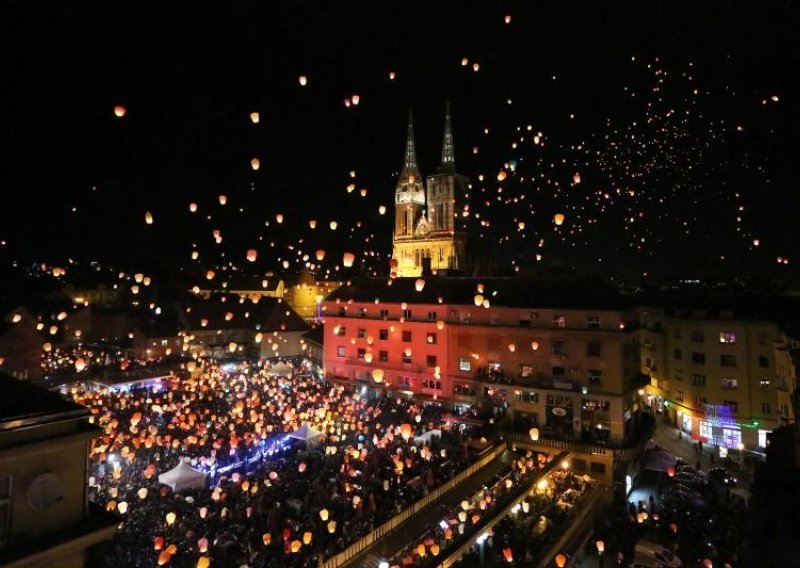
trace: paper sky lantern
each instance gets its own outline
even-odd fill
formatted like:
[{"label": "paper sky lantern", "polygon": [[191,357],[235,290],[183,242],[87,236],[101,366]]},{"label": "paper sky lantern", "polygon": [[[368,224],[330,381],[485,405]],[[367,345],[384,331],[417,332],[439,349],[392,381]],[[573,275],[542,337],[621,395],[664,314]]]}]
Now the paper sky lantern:
[{"label": "paper sky lantern", "polygon": [[125,107],[120,105],[118,105],[114,107],[114,113],[116,117],[121,118],[125,116],[127,111]]},{"label": "paper sky lantern", "polygon": [[265,546],[269,546],[271,543],[271,533],[268,532],[263,534],[262,539]]},{"label": "paper sky lantern", "polygon": [[124,501],[121,501],[117,506],[119,513],[124,515],[127,512],[128,508],[128,503]]},{"label": "paper sky lantern", "polygon": [[329,225],[331,230],[336,230],[338,226],[338,223],[335,221],[331,221]]},{"label": "paper sky lantern", "polygon": [[503,181],[506,179],[507,175],[508,174],[504,171],[506,170],[500,170],[497,175],[497,180],[499,181]]},{"label": "paper sky lantern", "polygon": [[529,435],[532,441],[538,441],[540,433],[538,428],[536,427],[532,427],[529,431]]},{"label": "paper sky lantern", "polygon": [[77,372],[81,372],[85,369],[87,365],[86,361],[83,357],[79,357],[75,362],[75,368]]},{"label": "paper sky lantern", "polygon": [[561,226],[564,222],[565,218],[564,214],[560,213],[556,213],[553,218],[554,222],[557,226]]},{"label": "paper sky lantern", "polygon": [[309,545],[312,541],[313,537],[312,533],[309,531],[307,531],[303,533],[303,542],[305,545]]},{"label": "paper sky lantern", "polygon": [[355,259],[355,255],[353,253],[347,252],[343,254],[343,265],[346,267],[352,267]]},{"label": "paper sky lantern", "polygon": [[259,112],[251,112],[250,115],[250,120],[251,120],[253,124],[258,124],[260,121],[260,116]]},{"label": "paper sky lantern", "polygon": [[331,520],[333,521],[329,521],[327,525],[328,531],[331,534],[335,533],[337,524],[335,520]]},{"label": "paper sky lantern", "polygon": [[197,211],[198,207],[197,203],[193,203],[195,202],[189,204],[189,211],[193,213]]},{"label": "paper sky lantern", "polygon": [[300,85],[302,86],[306,86],[308,82],[308,78],[304,75],[300,75],[298,79]]},{"label": "paper sky lantern", "polygon": [[145,220],[146,224],[151,225],[152,225],[154,220],[153,215],[149,210],[145,214]]},{"label": "paper sky lantern", "polygon": [[209,568],[210,566],[210,558],[206,556],[201,556],[198,560],[196,567],[199,568]]},{"label": "paper sky lantern", "polygon": [[369,364],[370,363],[371,363],[373,359],[373,355],[372,352],[366,352],[364,355],[364,361]]},{"label": "paper sky lantern", "polygon": [[169,563],[171,558],[171,554],[170,553],[166,551],[162,551],[159,555],[157,561],[158,566],[163,566]]},{"label": "paper sky lantern", "polygon": [[251,168],[255,171],[259,170],[260,166],[260,160],[257,158],[252,158],[250,161]]},{"label": "paper sky lantern", "polygon": [[382,205],[380,205],[379,208],[379,213],[380,215],[384,215],[386,212],[386,206]]},{"label": "paper sky lantern", "polygon": [[475,306],[479,307],[483,305],[484,299],[484,297],[480,294],[476,294],[474,297],[474,302]]},{"label": "paper sky lantern", "polygon": [[573,182],[574,184],[578,184],[581,182],[581,178],[580,174],[576,172],[573,176]]},{"label": "paper sky lantern", "polygon": [[214,271],[209,269],[206,273],[206,276],[207,280],[211,280],[215,277],[215,273]]},{"label": "paper sky lantern", "polygon": [[226,205],[227,203],[227,196],[223,194],[220,194],[218,198],[220,205]]},{"label": "paper sky lantern", "polygon": [[531,343],[531,347],[534,351],[538,350],[539,346],[539,345],[538,341],[532,341]]},{"label": "paper sky lantern", "polygon": [[173,525],[176,519],[176,514],[173,512],[169,512],[165,517],[165,519],[168,525]]},{"label": "paper sky lantern", "polygon": [[321,509],[319,513],[320,517],[322,521],[327,521],[329,517],[329,511],[326,509]]},{"label": "paper sky lantern", "polygon": [[555,563],[558,568],[564,568],[566,564],[567,560],[567,556],[562,553],[560,553],[556,555],[554,559]]},{"label": "paper sky lantern", "polygon": [[249,249],[247,252],[247,260],[251,262],[255,262],[257,258],[257,253],[256,249]]},{"label": "paper sky lantern", "polygon": [[415,281],[415,288],[417,292],[421,292],[424,289],[425,285],[425,280],[421,278],[420,278]]},{"label": "paper sky lantern", "polygon": [[290,545],[290,549],[292,553],[298,553],[302,547],[302,544],[300,540],[293,540]]},{"label": "paper sky lantern", "polygon": [[382,369],[374,369],[372,372],[373,379],[375,383],[380,383],[383,381],[384,377],[384,370]]},{"label": "paper sky lantern", "polygon": [[357,106],[359,104],[360,100],[360,96],[356,94],[354,94],[351,99],[353,105]]},{"label": "paper sky lantern", "polygon": [[282,224],[284,219],[284,215],[279,213],[280,214],[276,214],[276,220],[278,224]]}]

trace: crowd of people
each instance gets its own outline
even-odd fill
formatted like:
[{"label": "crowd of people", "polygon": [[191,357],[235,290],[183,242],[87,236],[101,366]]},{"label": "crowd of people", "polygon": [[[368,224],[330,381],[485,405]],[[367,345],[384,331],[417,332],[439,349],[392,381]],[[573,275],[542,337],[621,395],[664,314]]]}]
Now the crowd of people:
[{"label": "crowd of people", "polygon": [[[218,367],[204,367],[185,379],[176,378],[153,385],[98,390],[74,385],[68,393],[73,400],[90,408],[91,421],[104,431],[92,444],[90,460],[90,494],[94,502],[120,515],[122,522],[116,539],[93,550],[92,566],[206,566],[213,560],[213,566],[312,566],[340,551],[466,467],[470,460],[466,445],[445,445],[435,433],[448,430],[437,405],[424,406],[385,397],[372,400],[357,392],[323,382],[312,375],[278,372],[265,362],[227,372]],[[158,481],[159,475],[174,468],[181,459],[208,476],[205,486],[176,493]],[[313,441],[291,439],[289,435],[301,429],[319,434]]]},{"label": "crowd of people", "polygon": [[449,550],[474,534],[486,520],[496,515],[533,482],[540,470],[546,466],[550,458],[546,455],[528,452],[526,456],[520,456],[510,460],[508,472],[498,479],[494,479],[491,485],[483,487],[469,498],[443,515],[442,519],[431,524],[415,543],[410,543],[391,558],[390,566],[395,567],[436,565],[439,555],[446,556]]},{"label": "crowd of people", "polygon": [[[504,517],[494,528],[493,535],[486,540],[483,553],[485,566],[520,565],[525,566],[534,565],[550,547],[555,539],[562,534],[571,512],[584,496],[591,485],[595,482],[587,476],[579,476],[568,470],[558,469],[551,472],[528,498],[510,514]],[[480,547],[477,547],[463,558],[462,565],[471,566],[470,562],[481,555]]]}]

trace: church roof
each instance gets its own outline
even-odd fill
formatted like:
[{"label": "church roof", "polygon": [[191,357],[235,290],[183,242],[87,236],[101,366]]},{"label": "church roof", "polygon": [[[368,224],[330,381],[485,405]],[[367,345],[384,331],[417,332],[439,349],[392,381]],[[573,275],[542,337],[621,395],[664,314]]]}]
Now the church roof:
[{"label": "church roof", "polygon": [[421,181],[421,176],[417,161],[414,136],[413,119],[412,111],[409,108],[409,116],[407,136],[404,158],[404,163],[400,175],[400,181],[408,180],[411,175],[415,176],[416,180]]}]

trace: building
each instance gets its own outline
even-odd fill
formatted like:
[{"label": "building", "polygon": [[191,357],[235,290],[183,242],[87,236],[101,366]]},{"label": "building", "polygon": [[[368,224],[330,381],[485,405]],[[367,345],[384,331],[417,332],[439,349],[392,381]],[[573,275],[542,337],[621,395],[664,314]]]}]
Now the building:
[{"label": "building", "polygon": [[0,370],[22,380],[37,380],[41,378],[42,371],[41,366],[42,339],[37,330],[37,319],[24,307],[20,306],[6,314],[0,322]]},{"label": "building", "polygon": [[299,276],[298,280],[293,284],[286,286],[284,290],[284,298],[291,308],[305,320],[319,320],[321,316],[321,305],[325,298],[343,284],[339,281],[316,280],[308,270],[304,270]]},{"label": "building", "polygon": [[57,395],[1,374],[0,385],[3,395],[0,405],[0,565],[7,567],[31,567],[76,568],[85,566],[86,548],[113,537],[119,521],[116,517],[90,508],[87,496],[88,480],[87,464],[91,440],[103,431],[91,424],[88,409],[62,399]]},{"label": "building", "polygon": [[303,335],[309,331],[309,325],[301,318],[281,299],[263,297],[246,298],[237,294],[212,296],[209,300],[199,299],[185,306],[183,312],[187,332],[184,337],[192,354],[217,357],[235,356],[248,357],[262,357],[303,355],[308,346]]},{"label": "building", "polygon": [[235,274],[226,279],[219,280],[212,282],[208,281],[208,285],[198,290],[196,295],[206,299],[218,294],[235,294],[243,297],[252,298],[260,297],[283,298],[285,291],[285,282],[271,273],[262,276],[248,276]]},{"label": "building", "polygon": [[765,451],[769,431],[795,420],[791,397],[796,388],[795,371],[786,337],[775,314],[770,311],[759,311],[748,302],[719,303],[708,298],[696,303],[705,307],[701,309],[678,307],[650,307],[641,309],[642,337],[642,371],[651,378],[646,390],[651,405],[668,420],[696,439],[726,448]]},{"label": "building", "polygon": [[434,277],[425,279],[421,292],[415,279],[358,279],[334,292],[325,303],[324,371],[328,378],[370,390],[438,401],[460,412],[480,406],[507,418],[517,430],[526,432],[535,425],[544,437],[620,446],[633,434],[633,416],[640,407],[638,391],[643,387],[635,312],[627,307],[625,299],[601,282],[512,278],[484,278]]},{"label": "building", "polygon": [[399,277],[417,277],[423,273],[423,265],[429,262],[431,270],[464,270],[467,235],[462,221],[469,187],[468,179],[456,172],[449,103],[447,103],[441,161],[436,174],[427,177],[425,186],[417,163],[412,116],[410,111],[404,161],[395,189],[395,225],[393,237],[392,271]]}]

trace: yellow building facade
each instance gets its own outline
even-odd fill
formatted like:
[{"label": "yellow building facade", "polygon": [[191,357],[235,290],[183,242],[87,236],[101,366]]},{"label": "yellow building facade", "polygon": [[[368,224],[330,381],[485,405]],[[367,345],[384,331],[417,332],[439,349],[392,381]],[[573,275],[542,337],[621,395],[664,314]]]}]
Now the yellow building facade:
[{"label": "yellow building facade", "polygon": [[732,449],[763,451],[766,446],[766,433],[795,419],[791,396],[796,387],[795,372],[785,336],[775,321],[735,318],[732,312],[722,311],[712,314],[695,310],[666,311],[660,308],[644,308],[641,313],[641,350],[642,371],[651,378],[646,390],[650,404],[662,412],[687,435],[701,441]]},{"label": "yellow building facade", "polygon": [[423,273],[423,266],[429,262],[431,270],[463,270],[466,250],[466,232],[458,221],[461,217],[468,189],[468,178],[456,173],[449,103],[446,112],[444,137],[441,161],[436,174],[428,177],[424,186],[417,162],[412,118],[410,113],[404,162],[395,190],[395,225],[393,237],[392,274],[397,277],[417,277]]}]

